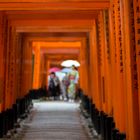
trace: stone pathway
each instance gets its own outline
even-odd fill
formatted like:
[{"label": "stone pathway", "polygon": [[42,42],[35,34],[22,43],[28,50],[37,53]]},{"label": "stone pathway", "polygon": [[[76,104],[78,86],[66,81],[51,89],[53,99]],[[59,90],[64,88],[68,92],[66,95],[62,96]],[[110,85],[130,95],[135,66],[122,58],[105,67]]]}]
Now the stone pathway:
[{"label": "stone pathway", "polygon": [[74,103],[58,102],[37,102],[39,103],[34,103],[34,107],[29,117],[21,124],[21,128],[19,129],[17,134],[12,138],[10,139],[15,140],[91,140],[91,139],[88,134],[87,129],[85,126],[85,122],[83,120],[79,110],[79,104]]}]

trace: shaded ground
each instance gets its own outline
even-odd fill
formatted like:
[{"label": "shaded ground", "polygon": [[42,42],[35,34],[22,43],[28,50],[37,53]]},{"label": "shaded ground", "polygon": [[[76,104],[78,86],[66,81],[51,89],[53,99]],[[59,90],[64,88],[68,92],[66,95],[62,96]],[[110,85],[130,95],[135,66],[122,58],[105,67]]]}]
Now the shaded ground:
[{"label": "shaded ground", "polygon": [[22,123],[21,128],[19,129],[17,134],[13,136],[12,140],[91,140],[91,139],[88,135],[88,131],[86,127],[85,128],[85,124],[84,120],[80,114],[79,108],[79,104],[74,103],[58,102],[37,102],[39,103],[34,103],[34,107],[29,117],[23,122]]}]

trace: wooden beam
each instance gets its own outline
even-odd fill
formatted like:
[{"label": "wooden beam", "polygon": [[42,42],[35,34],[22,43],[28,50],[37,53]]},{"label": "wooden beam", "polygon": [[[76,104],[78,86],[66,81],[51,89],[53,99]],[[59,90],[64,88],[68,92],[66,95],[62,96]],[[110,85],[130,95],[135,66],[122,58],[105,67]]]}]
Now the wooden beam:
[{"label": "wooden beam", "polygon": [[81,42],[76,41],[78,42],[63,42],[57,41],[59,42],[33,42],[33,46],[37,46],[35,45],[39,43],[41,48],[49,48],[47,47],[52,48],[64,48],[62,47],[69,48],[76,48],[74,47],[80,48],[81,46]]},{"label": "wooden beam", "polygon": [[78,55],[76,54],[66,54],[68,55],[62,54],[57,54],[53,55],[49,54],[46,53],[45,55],[47,60],[60,61],[70,59],[77,59],[78,57]]},{"label": "wooden beam", "polygon": [[0,10],[56,10],[54,11],[59,10],[93,10],[93,9],[97,10],[101,9],[105,9],[109,8],[109,1],[98,1],[78,2],[79,1],[73,2],[42,2],[44,1],[40,2],[39,1],[37,2],[26,2],[28,1],[20,2],[22,1],[14,2],[9,1],[5,2],[4,0],[0,3]]},{"label": "wooden beam", "polygon": [[[69,32],[73,33],[71,32],[84,32],[86,33],[90,31],[91,29],[88,25],[86,26],[81,27],[77,26],[64,26],[66,27],[62,26],[57,27],[59,26],[45,26],[47,27],[39,26],[33,26],[35,27],[31,26],[25,26],[27,27],[22,26],[22,27],[20,26],[16,27],[16,32],[23,33],[35,33],[40,32],[45,33],[45,32],[49,33],[56,32],[54,33],[58,32],[62,32],[64,33]],[[55,22],[57,22],[56,20]]]},{"label": "wooden beam", "polygon": [[11,25],[16,26],[22,27],[23,26],[28,26],[26,27],[30,26],[28,27],[33,26],[31,27],[37,26],[35,27],[44,26],[74,26],[72,25],[79,26],[91,26],[93,23],[94,17],[91,21],[90,19],[84,20],[85,19],[81,20],[76,19],[74,20],[69,19],[67,20],[58,20],[52,19],[54,20],[40,19],[41,20],[35,19],[31,19],[25,20],[27,19],[23,20],[25,19],[21,20],[12,20],[10,21]]},{"label": "wooden beam", "polygon": [[72,48],[74,49],[70,48],[60,48],[62,49],[58,48],[53,49],[55,48],[46,48],[48,49],[42,48],[41,51],[42,53],[53,54],[51,55],[58,54],[79,54],[80,52],[81,51],[77,48]]},{"label": "wooden beam", "polygon": [[63,33],[59,32],[55,33],[57,32],[50,32],[48,33],[28,33],[24,34],[24,39],[25,37],[28,38],[34,39],[33,38],[35,39],[40,38],[46,39],[46,38],[50,39],[48,40],[53,39],[54,42],[54,38],[57,40],[65,39],[63,40],[68,39],[72,39],[73,37],[74,41],[76,37],[77,39],[81,37],[86,37],[87,35],[87,33],[83,32],[78,33],[80,32],[69,32]]},{"label": "wooden beam", "polygon": [[98,10],[88,10],[90,11],[84,10],[74,10],[70,11],[66,10],[52,11],[46,11],[40,10],[42,11],[7,11],[5,12],[8,18],[8,19],[12,20],[23,19],[29,20],[38,19],[91,19],[96,18],[98,14]]},{"label": "wooden beam", "polygon": [[109,2],[109,0],[21,0],[23,1],[19,0],[1,0],[1,2],[6,3],[8,2],[13,3],[21,2],[22,3],[26,2],[31,3],[29,2],[36,3],[40,3],[53,2],[98,2],[96,1],[101,2]]}]

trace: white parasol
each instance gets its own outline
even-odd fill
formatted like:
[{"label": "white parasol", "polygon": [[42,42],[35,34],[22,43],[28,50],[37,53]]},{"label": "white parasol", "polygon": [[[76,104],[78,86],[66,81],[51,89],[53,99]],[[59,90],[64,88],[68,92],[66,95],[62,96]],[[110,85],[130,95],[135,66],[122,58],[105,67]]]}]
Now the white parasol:
[{"label": "white parasol", "polygon": [[67,67],[71,67],[73,64],[75,67],[79,67],[80,65],[80,63],[78,61],[74,60],[66,60],[62,62],[61,65],[62,66]]}]

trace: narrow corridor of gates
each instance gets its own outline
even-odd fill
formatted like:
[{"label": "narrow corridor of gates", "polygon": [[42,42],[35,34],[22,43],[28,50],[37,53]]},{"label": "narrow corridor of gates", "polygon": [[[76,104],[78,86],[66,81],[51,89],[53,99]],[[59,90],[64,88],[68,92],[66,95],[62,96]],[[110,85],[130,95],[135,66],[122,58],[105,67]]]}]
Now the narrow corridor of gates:
[{"label": "narrow corridor of gates", "polygon": [[[91,119],[91,126],[100,137],[104,140],[140,140],[140,0],[0,0],[0,138],[6,137],[8,133],[13,133],[13,129],[19,125],[19,120],[28,117],[32,104],[32,99],[36,99],[48,96],[46,91],[48,90],[48,80],[49,70],[54,67],[61,69],[64,69],[60,64],[65,60],[71,59],[79,62],[81,66],[77,68],[79,73],[79,82],[77,85],[81,95],[82,109],[81,107],[82,113],[86,118]],[[82,130],[81,129],[82,136],[87,139]],[[40,112],[37,110],[36,115],[38,116]],[[33,120],[33,124],[38,123]]]}]

